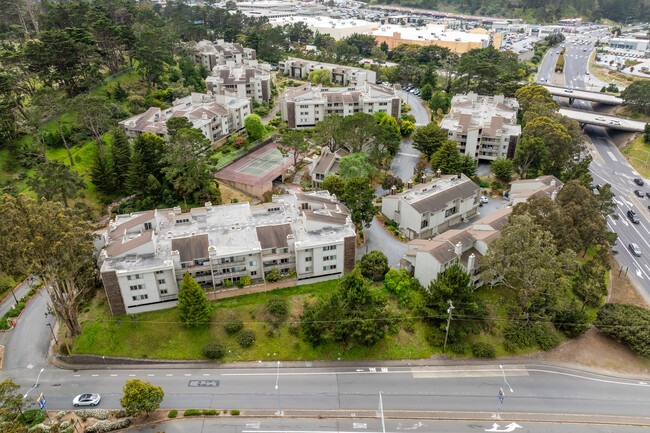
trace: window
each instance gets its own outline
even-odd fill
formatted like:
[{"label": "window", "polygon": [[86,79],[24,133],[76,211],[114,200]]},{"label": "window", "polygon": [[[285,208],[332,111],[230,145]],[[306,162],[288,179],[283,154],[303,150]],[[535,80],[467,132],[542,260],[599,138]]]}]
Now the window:
[{"label": "window", "polygon": [[257,271],[251,271],[250,274],[251,276],[255,276],[257,275]]},{"label": "window", "polygon": [[165,279],[159,279],[157,280],[158,284],[165,284]]},{"label": "window", "polygon": [[312,257],[306,257],[305,260],[306,262],[310,262],[312,261]]},{"label": "window", "polygon": [[178,219],[174,222],[177,224],[189,223],[190,222],[189,218],[185,218],[183,219]]},{"label": "window", "polygon": [[326,266],[323,266],[323,271],[334,270],[336,269],[336,265],[330,265]]},{"label": "window", "polygon": [[137,295],[132,297],[133,300],[135,301],[148,299],[148,295],[146,294],[142,295]]},{"label": "window", "polygon": [[166,289],[162,289],[161,291],[160,289],[160,294],[163,295],[167,294],[168,292],[168,290]]},{"label": "window", "polygon": [[313,270],[312,266],[308,266],[305,268],[305,272],[312,272],[312,268]]},{"label": "window", "polygon": [[421,223],[421,227],[422,229],[428,227],[429,223],[429,221],[427,220],[423,220]]},{"label": "window", "polygon": [[249,264],[251,266],[256,266],[257,262],[255,261],[250,261]]},{"label": "window", "polygon": [[144,229],[147,230],[151,230],[152,228],[152,224],[150,222],[146,222],[145,224],[144,222]]},{"label": "window", "polygon": [[156,276],[157,275],[162,274],[165,272],[161,270],[159,270],[155,271]]},{"label": "window", "polygon": [[336,255],[332,255],[330,256],[325,256],[323,257],[323,261],[334,260],[336,260]]},{"label": "window", "polygon": [[130,289],[131,291],[140,290],[144,289],[144,285],[140,284],[141,285],[134,285],[130,286]]},{"label": "window", "polygon": [[457,212],[456,207],[452,207],[454,208],[447,209],[445,212],[445,217],[448,217],[456,213]]},{"label": "window", "polygon": [[141,279],[143,278],[143,274],[132,274],[134,275],[129,275],[127,276],[127,280],[132,280]]},{"label": "window", "polygon": [[331,246],[327,246],[323,247],[323,251],[337,250],[336,249],[336,245],[329,245]]}]

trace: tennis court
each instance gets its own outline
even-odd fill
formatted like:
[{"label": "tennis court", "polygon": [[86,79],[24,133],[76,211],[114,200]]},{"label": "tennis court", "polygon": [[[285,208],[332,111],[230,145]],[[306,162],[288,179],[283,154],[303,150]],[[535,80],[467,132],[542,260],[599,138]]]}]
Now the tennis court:
[{"label": "tennis court", "polygon": [[250,161],[244,165],[235,170],[238,173],[250,175],[258,177],[262,176],[269,172],[283,163],[289,156],[285,157],[278,149],[272,149],[261,155],[255,159]]}]

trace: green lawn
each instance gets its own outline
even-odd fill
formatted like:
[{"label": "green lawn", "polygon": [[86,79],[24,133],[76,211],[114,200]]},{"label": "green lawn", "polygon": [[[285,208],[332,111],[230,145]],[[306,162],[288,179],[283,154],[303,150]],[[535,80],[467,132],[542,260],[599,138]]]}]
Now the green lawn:
[{"label": "green lawn", "polygon": [[646,164],[646,163],[650,158],[650,145],[643,143],[643,135],[641,135],[638,137],[623,148],[622,152],[626,157],[628,161],[642,176],[646,177],[650,176],[650,170]]}]

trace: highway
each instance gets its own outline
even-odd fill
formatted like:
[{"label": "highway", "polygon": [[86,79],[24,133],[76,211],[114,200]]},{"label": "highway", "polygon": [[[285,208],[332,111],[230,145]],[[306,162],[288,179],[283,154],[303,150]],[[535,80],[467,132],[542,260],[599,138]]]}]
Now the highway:
[{"label": "highway", "polygon": [[[610,183],[616,196],[618,221],[610,217],[608,224],[610,229],[618,234],[618,241],[615,247],[619,258],[629,269],[628,273],[642,289],[641,294],[648,302],[650,298],[650,224],[649,199],[636,197],[633,192],[636,188],[650,192],[650,186],[638,187],[632,180],[641,177],[629,164],[610,138],[605,128],[588,124],[584,129],[599,155],[594,155],[594,160],[590,168],[595,184]],[[569,37],[565,42],[567,49],[565,56],[565,72],[566,88],[586,89],[590,76],[584,75],[587,70],[589,57],[594,47],[595,36],[590,38],[591,43],[587,45],[576,45],[574,37]],[[554,59],[549,56],[543,60],[538,77],[538,82],[550,82],[553,71]],[[574,100],[572,107],[581,110],[593,110],[591,103],[587,101]],[[633,241],[641,247],[642,257],[636,257],[631,254],[627,247]],[[626,214],[632,208],[640,217],[640,224],[632,224]],[[589,38],[582,36],[577,37],[583,41]],[[566,103],[566,99],[560,97],[560,101]]]},{"label": "highway", "polygon": [[620,116],[615,116],[604,114],[596,113],[591,110],[578,109],[574,108],[561,108],[558,113],[575,120],[582,124],[588,124],[597,126],[606,127],[613,129],[631,132],[643,132],[645,127],[645,122],[634,120]]},{"label": "highway", "polygon": [[[575,99],[581,99],[612,105],[620,105],[623,103],[622,99],[618,96],[606,93],[584,90],[573,90],[569,88],[558,86],[544,85],[543,87],[547,89],[554,96],[560,96]],[[571,49],[569,53],[565,53],[572,56],[577,54],[575,49]],[[567,60],[567,55],[565,55],[565,60]]]}]

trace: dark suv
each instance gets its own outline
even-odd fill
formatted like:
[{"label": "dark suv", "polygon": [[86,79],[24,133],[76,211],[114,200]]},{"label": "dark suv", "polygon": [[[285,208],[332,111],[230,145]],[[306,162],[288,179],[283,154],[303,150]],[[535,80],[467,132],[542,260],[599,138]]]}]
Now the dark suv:
[{"label": "dark suv", "polygon": [[633,210],[629,210],[627,213],[627,215],[631,222],[635,224],[639,224],[640,221],[639,218]]}]

